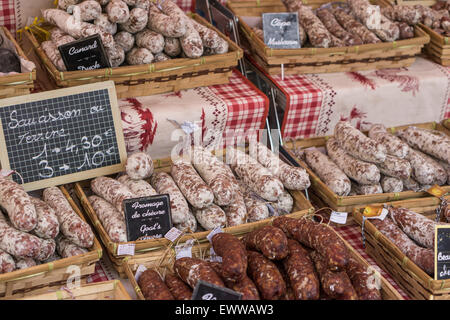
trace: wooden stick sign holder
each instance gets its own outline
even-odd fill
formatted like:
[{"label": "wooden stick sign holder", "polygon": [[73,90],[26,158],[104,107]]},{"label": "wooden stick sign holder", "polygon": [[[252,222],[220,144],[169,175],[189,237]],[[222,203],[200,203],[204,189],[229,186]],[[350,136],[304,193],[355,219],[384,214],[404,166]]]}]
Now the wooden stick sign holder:
[{"label": "wooden stick sign holder", "polygon": [[[96,83],[0,100],[0,161],[2,169],[10,169],[16,171],[23,178],[25,191],[29,191],[74,182],[123,171],[126,158],[126,151],[115,87],[113,80]],[[19,179],[15,181],[21,183]]]}]

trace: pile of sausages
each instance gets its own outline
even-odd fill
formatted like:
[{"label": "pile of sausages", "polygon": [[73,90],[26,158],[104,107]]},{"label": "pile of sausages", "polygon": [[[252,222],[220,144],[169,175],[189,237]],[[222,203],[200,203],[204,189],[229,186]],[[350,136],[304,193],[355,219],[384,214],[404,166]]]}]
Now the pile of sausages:
[{"label": "pile of sausages", "polygon": [[[302,47],[315,47],[319,48],[340,47],[386,42],[390,42],[414,37],[414,33],[413,24],[409,24],[403,21],[399,21],[381,10],[379,6],[373,5],[367,0],[347,0],[347,6],[336,7],[326,4],[315,10],[305,4],[300,0],[283,0],[283,3],[289,12],[298,12],[299,22],[299,34]],[[257,36],[263,40],[263,31],[258,26],[252,29]]]},{"label": "pile of sausages", "polygon": [[448,1],[437,1],[433,6],[429,7],[421,5],[408,6],[406,5],[394,5],[391,7],[382,8],[382,11],[385,16],[392,20],[409,25],[414,25],[418,23],[422,23],[436,32],[446,37],[450,36],[450,2]]},{"label": "pile of sausages", "polygon": [[[239,150],[231,148],[227,151],[227,160],[223,162],[204,147],[195,146],[190,156],[174,161],[169,172],[154,172],[153,162],[150,156],[140,152],[130,155],[127,160],[126,172],[116,180],[108,177],[99,177],[91,180],[91,189],[95,195],[88,197],[91,204],[103,226],[114,242],[126,242],[126,230],[122,200],[169,193],[173,226],[184,232],[195,232],[203,230],[211,230],[217,227],[229,227],[265,219],[275,215],[283,215],[292,212],[295,201],[287,190],[304,190],[310,186],[309,176],[303,168],[293,167],[280,160],[275,154],[262,144],[258,143],[255,151],[254,158]],[[230,166],[225,164],[229,160]]]},{"label": "pile of sausages", "polygon": [[94,235],[89,225],[78,216],[59,188],[55,187],[48,188],[43,191],[42,200],[31,196],[24,190],[22,186],[9,179],[0,178],[0,207],[6,212],[6,216],[0,212],[0,273],[5,273],[34,266],[40,264],[85,253],[93,245]]},{"label": "pile of sausages", "polygon": [[354,127],[347,121],[341,121],[336,124],[333,137],[326,141],[326,154],[317,148],[311,148],[303,150],[295,149],[294,153],[305,161],[305,162],[332,191],[341,196],[399,192],[410,190],[414,191],[427,190],[434,184],[443,185],[450,184],[450,137],[441,132],[410,126],[403,130],[398,131],[395,135],[391,133],[381,124],[372,125],[367,136]]},{"label": "pile of sausages", "polygon": [[217,233],[211,239],[211,244],[216,254],[222,258],[221,262],[204,260],[190,257],[184,257],[176,260],[172,268],[168,271],[163,279],[155,269],[148,269],[141,274],[138,280],[138,284],[145,298],[149,300],[189,300],[198,281],[200,280],[231,289],[242,294],[242,300],[323,300],[327,299],[350,300],[382,300],[380,288],[373,270],[363,265],[350,254],[346,245],[330,227],[306,218],[296,219],[283,216],[275,219],[272,226],[266,226],[248,233],[241,239],[227,233]]},{"label": "pile of sausages", "polygon": [[433,276],[434,272],[434,250],[435,226],[448,223],[437,222],[407,208],[397,207],[389,207],[389,212],[387,216],[383,221],[378,219],[370,220],[372,224],[396,246],[413,262],[428,274]]},{"label": "pile of sausages", "polygon": [[147,64],[177,58],[198,58],[203,56],[228,53],[228,42],[216,32],[190,18],[171,0],[164,1],[159,5],[149,0],[63,0],[58,2],[58,9],[42,9],[43,19],[56,26],[51,32],[51,39],[41,43],[41,47],[58,70],[65,71],[66,69],[58,49],[61,45],[96,34],[100,35],[104,47],[112,67],[117,67],[125,64],[132,65]]}]

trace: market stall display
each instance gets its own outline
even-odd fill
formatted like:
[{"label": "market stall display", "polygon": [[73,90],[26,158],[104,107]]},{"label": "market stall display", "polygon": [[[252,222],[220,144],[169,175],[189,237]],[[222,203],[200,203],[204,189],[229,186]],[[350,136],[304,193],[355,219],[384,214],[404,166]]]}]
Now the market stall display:
[{"label": "market stall display", "polygon": [[[12,181],[1,177],[1,205],[5,210],[9,219],[7,220],[5,214],[0,216],[2,235],[0,241],[2,267],[0,277],[0,297],[5,298],[16,298],[30,295],[36,289],[65,284],[71,272],[67,267],[71,266],[80,268],[80,277],[86,277],[94,272],[95,264],[102,256],[102,249],[91,228],[86,222],[81,212],[64,187],[52,187],[31,195],[24,192],[21,186]],[[20,222],[34,223],[29,226]],[[36,198],[40,193],[42,198]],[[13,200],[16,205],[11,205]],[[27,231],[21,231],[17,227]]]},{"label": "market stall display", "polygon": [[[182,237],[182,241],[192,237],[203,242],[211,229],[219,227],[230,233],[239,234],[270,223],[271,216],[284,215],[299,217],[311,211],[311,205],[301,191],[309,186],[309,179],[304,169],[293,167],[278,160],[290,174],[301,176],[305,179],[302,185],[289,188],[258,161],[268,155],[262,152],[254,158],[237,149],[229,148],[225,151],[215,150],[215,156],[207,149],[195,146],[192,158],[183,160],[159,159],[154,161],[154,171],[149,179],[129,181],[130,174],[123,175],[116,180],[110,177],[99,177],[95,179],[75,184],[75,190],[89,218],[97,230],[116,269],[123,275],[123,256],[119,255],[120,244],[131,244],[135,246],[134,253],[139,254],[160,249],[171,242],[164,238],[131,241],[127,241],[125,221],[123,217],[123,200],[158,194],[170,194],[171,218],[174,227],[185,233]],[[127,182],[143,186],[144,193],[138,195],[136,191],[132,192]],[[267,149],[270,157],[271,152],[265,146],[259,145]]]},{"label": "market stall display", "polygon": [[[110,79],[116,82],[118,98],[139,96],[174,91],[201,86],[228,83],[231,71],[242,56],[242,50],[202,18],[195,14],[189,17],[172,1],[165,2],[161,10],[154,4],[147,1],[145,6],[129,6],[121,0],[117,0],[109,3],[102,9],[96,1],[84,1],[74,7],[67,8],[72,14],[60,9],[44,9],[43,15],[47,22],[55,26],[51,31],[51,38],[44,41],[36,38],[32,32],[26,32],[36,51],[56,85],[62,87],[73,86]],[[111,65],[106,71],[101,69],[69,71],[65,71],[65,65],[57,48],[62,45],[91,36],[96,34],[100,36]],[[88,11],[91,16],[82,17]],[[86,18],[94,23],[85,22]],[[101,8],[95,7],[94,2]]]},{"label": "market stall display", "polygon": [[[242,294],[242,300],[279,300],[314,300],[345,299],[378,300],[382,299],[395,300],[402,298],[390,284],[374,270],[330,227],[313,221],[310,217],[303,217],[298,220],[286,217],[278,217],[273,222],[273,226],[266,226],[246,234],[241,238],[225,233],[219,233],[212,236],[211,243],[195,245],[192,249],[192,257],[177,258],[170,249],[134,257],[128,260],[125,268],[127,275],[140,299],[155,299],[168,298],[161,293],[166,292],[170,299],[189,299],[199,280],[214,281],[218,286],[230,288]],[[343,268],[337,270],[327,265],[327,258],[341,255],[345,256]],[[223,261],[210,260],[209,254],[211,246]],[[323,251],[325,242],[336,247],[337,252]],[[292,233],[288,230],[304,224],[309,225],[310,232],[303,228]],[[315,232],[323,236],[310,242],[308,234]],[[200,271],[187,278],[185,273],[197,267]],[[235,270],[233,277],[227,270]],[[174,282],[179,283],[176,287],[172,286]],[[243,269],[243,273],[235,272]]]},{"label": "market stall display", "polygon": [[[334,136],[319,137],[301,140],[286,144],[287,149],[310,174],[312,188],[327,205],[338,211],[349,211],[356,206],[376,202],[389,201],[421,197],[424,204],[434,204],[436,200],[425,192],[434,184],[442,185],[445,190],[449,191],[448,181],[448,164],[444,161],[432,157],[421,152],[427,150],[426,152],[437,155],[436,151],[427,148],[433,144],[438,153],[448,149],[448,130],[436,123],[405,126],[387,129],[381,125],[373,124],[367,136],[346,122],[341,120],[336,127]],[[427,147],[423,145],[413,144],[413,139],[421,140],[421,136],[428,138]],[[416,133],[419,138],[412,138]]]},{"label": "market stall display", "polygon": [[419,23],[421,27],[430,37],[430,42],[424,46],[424,52],[434,61],[442,65],[446,66],[450,65],[450,57],[448,41],[448,37],[450,34],[450,17],[448,3],[445,1],[429,1],[425,2],[415,1],[398,1],[396,5],[387,0],[382,0],[383,4],[387,5],[381,10],[386,16],[395,21],[406,23],[410,25]]},{"label": "market stall display", "polygon": [[[361,226],[364,222],[364,234],[367,253],[385,270],[392,275],[405,292],[414,299],[441,300],[449,300],[449,280],[435,280],[434,275],[435,252],[432,248],[435,234],[434,226],[443,224],[445,222],[435,222],[437,204],[433,206],[424,206],[416,200],[406,200],[402,201],[384,203],[388,209],[388,215],[382,220],[373,219],[363,221],[365,207],[356,207],[353,212],[354,218]],[[444,198],[448,201],[448,196]]]},{"label": "market stall display", "polygon": [[[351,11],[350,15],[342,8],[324,8],[325,14],[332,15],[338,20],[332,25],[327,25],[332,30],[328,30],[312,10],[328,2],[302,4],[300,1],[295,1],[283,3],[273,0],[260,2],[235,2],[231,1],[226,4],[239,19],[241,38],[243,44],[251,53],[254,60],[266,72],[271,75],[282,74],[319,73],[366,70],[374,69],[403,67],[411,65],[424,44],[430,39],[420,27],[415,26],[413,38],[400,40],[400,32],[397,25],[378,13],[374,13],[377,24],[373,26],[366,26],[353,19],[351,15],[358,11],[353,10],[352,1],[347,2],[350,6]],[[301,29],[302,27],[308,35],[310,45],[306,44],[299,49],[275,49],[268,47],[259,36],[260,18],[261,14],[267,12],[288,12],[298,12]],[[351,41],[346,38],[347,33],[365,38]],[[348,32],[337,31],[337,22]],[[387,29],[395,29],[395,35],[388,35]],[[359,1],[366,6],[371,6],[368,1]],[[362,7],[355,0],[354,8]],[[331,22],[327,17],[323,16],[324,21]],[[383,42],[379,37],[383,38],[387,42]],[[377,32],[378,36],[374,33],[368,29]],[[337,38],[340,34],[342,39]],[[354,30],[363,30],[360,32]]]},{"label": "market stall display", "polygon": [[27,57],[22,49],[8,29],[2,26],[0,30],[0,55],[2,63],[0,65],[0,98],[4,98],[24,95],[29,93],[34,87],[33,81],[36,80],[36,69],[34,63]]}]

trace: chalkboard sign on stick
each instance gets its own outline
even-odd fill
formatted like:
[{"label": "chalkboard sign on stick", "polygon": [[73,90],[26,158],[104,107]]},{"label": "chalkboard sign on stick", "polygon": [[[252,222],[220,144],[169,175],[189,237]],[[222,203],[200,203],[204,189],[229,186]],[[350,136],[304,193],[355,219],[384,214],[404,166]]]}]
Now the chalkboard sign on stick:
[{"label": "chalkboard sign on stick", "polygon": [[156,238],[163,238],[166,233],[172,228],[171,212],[170,203],[170,198],[168,194],[156,195],[156,196],[128,199],[123,201],[127,231],[127,240],[129,241],[142,240]]},{"label": "chalkboard sign on stick", "polygon": [[242,294],[227,288],[221,287],[205,281],[199,280],[196,285],[193,292],[191,300],[242,300]]},{"label": "chalkboard sign on stick", "polygon": [[263,23],[264,43],[271,48],[276,49],[293,49],[300,48],[301,44],[299,39],[298,20],[298,14],[296,13],[263,13],[262,17]]},{"label": "chalkboard sign on stick", "polygon": [[439,280],[450,279],[450,225],[436,225],[435,228],[435,272],[434,279]]},{"label": "chalkboard sign on stick", "polygon": [[[1,168],[15,170],[23,179],[25,191],[29,191],[67,183],[74,182],[123,171],[126,159],[126,150],[115,88],[113,80],[97,83],[45,92],[0,100],[0,158]],[[13,175],[15,182],[23,183],[18,175]]]},{"label": "chalkboard sign on stick", "polygon": [[91,36],[65,44],[58,47],[65,65],[68,71],[91,70],[111,67],[102,43],[101,37],[97,34]]}]

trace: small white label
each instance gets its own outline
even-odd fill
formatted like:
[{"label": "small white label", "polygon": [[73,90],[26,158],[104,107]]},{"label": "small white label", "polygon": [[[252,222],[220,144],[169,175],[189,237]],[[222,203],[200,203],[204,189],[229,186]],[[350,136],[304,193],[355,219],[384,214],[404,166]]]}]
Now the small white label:
[{"label": "small white label", "polygon": [[134,256],[135,252],[135,244],[119,244],[118,247],[117,251],[117,255],[129,255]]},{"label": "small white label", "polygon": [[330,221],[336,223],[340,224],[344,224],[347,222],[347,218],[348,214],[347,212],[340,212],[332,211],[331,215],[330,216]]},{"label": "small white label", "polygon": [[211,231],[208,235],[207,238],[211,244],[211,240],[214,235],[218,233],[222,233],[224,231],[220,228],[222,227],[217,227]]},{"label": "small white label", "polygon": [[210,261],[213,262],[222,262],[222,257],[218,256],[215,252],[212,246],[210,249]]},{"label": "small white label", "polygon": [[165,235],[164,237],[170,241],[173,242],[175,242],[177,238],[179,238],[183,233],[182,231],[174,227],[172,227]]},{"label": "small white label", "polygon": [[385,208],[383,208],[380,214],[380,215],[372,217],[366,217],[369,219],[375,219],[384,220],[388,213],[388,210]]},{"label": "small white label", "polygon": [[147,268],[143,265],[139,265],[136,271],[135,276],[135,280],[138,281],[139,279],[139,278],[143,272],[147,270]]},{"label": "small white label", "polygon": [[177,260],[184,257],[192,258],[192,248],[194,241],[193,239],[189,239],[183,244],[175,246],[176,257],[176,261]]}]

